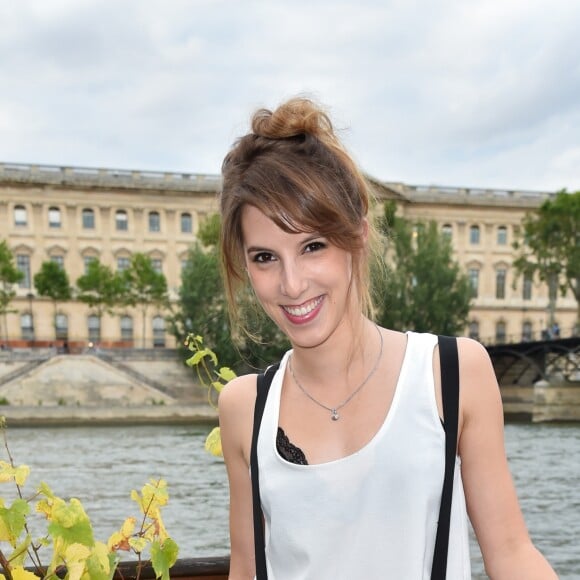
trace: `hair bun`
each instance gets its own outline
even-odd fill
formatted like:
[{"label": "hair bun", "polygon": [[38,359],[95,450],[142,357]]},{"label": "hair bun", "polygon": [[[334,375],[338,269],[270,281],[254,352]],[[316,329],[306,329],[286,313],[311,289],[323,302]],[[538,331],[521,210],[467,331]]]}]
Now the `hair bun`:
[{"label": "hair bun", "polygon": [[335,140],[332,124],[327,114],[310,99],[297,97],[286,102],[273,111],[266,109],[259,109],[252,118],[252,131],[259,136],[271,139],[282,139],[304,134],[309,134],[323,141],[330,142]]}]

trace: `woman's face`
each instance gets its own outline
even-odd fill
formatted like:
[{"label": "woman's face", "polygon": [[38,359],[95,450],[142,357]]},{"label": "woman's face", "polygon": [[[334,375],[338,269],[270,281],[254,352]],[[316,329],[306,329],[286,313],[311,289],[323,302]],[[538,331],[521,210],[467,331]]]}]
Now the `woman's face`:
[{"label": "woman's face", "polygon": [[243,209],[241,219],[246,266],[251,284],[258,299],[267,314],[288,337],[294,346],[313,347],[323,343],[348,320],[350,313],[360,314],[355,307],[355,291],[352,286],[352,257],[350,253],[337,247],[316,233],[287,233],[254,206],[247,205]]}]

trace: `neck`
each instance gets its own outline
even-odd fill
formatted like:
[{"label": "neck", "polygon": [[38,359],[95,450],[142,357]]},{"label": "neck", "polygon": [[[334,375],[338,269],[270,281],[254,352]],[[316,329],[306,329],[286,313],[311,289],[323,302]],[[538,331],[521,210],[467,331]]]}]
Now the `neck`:
[{"label": "neck", "polygon": [[376,325],[362,315],[355,323],[345,323],[339,328],[322,344],[314,348],[307,349],[298,347],[294,347],[292,365],[294,371],[302,380],[305,385],[315,388],[349,391],[357,381],[360,382],[375,362],[380,350],[380,338]]}]

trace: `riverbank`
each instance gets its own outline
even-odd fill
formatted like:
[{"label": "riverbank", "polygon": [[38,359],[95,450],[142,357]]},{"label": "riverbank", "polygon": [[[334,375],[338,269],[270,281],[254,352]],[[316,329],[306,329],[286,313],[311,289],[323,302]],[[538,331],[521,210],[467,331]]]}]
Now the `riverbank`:
[{"label": "riverbank", "polygon": [[37,427],[90,425],[95,426],[140,425],[201,424],[217,424],[217,410],[208,405],[149,405],[145,406],[125,406],[121,407],[101,406],[79,407],[57,406],[48,407],[28,406],[0,406],[0,415],[4,416],[8,427]]}]

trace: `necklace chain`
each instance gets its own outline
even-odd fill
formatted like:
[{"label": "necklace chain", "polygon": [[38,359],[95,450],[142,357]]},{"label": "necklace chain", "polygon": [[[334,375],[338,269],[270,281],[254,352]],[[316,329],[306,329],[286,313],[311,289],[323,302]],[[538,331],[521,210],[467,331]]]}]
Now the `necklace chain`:
[{"label": "necklace chain", "polygon": [[377,370],[380,361],[382,357],[383,349],[383,337],[378,326],[375,325],[379,334],[380,340],[380,350],[374,365],[362,383],[340,404],[334,407],[330,407],[322,403],[316,399],[305,389],[296,376],[292,367],[292,356],[288,362],[288,367],[295,383],[305,395],[317,405],[331,412],[331,420],[336,421],[340,419],[338,411],[350,402],[355,396],[367,383]]}]

